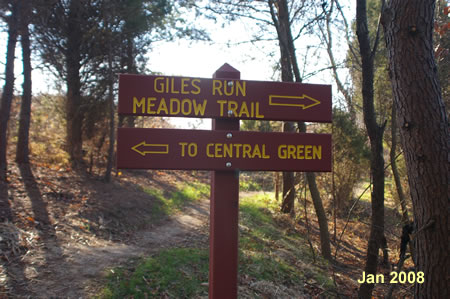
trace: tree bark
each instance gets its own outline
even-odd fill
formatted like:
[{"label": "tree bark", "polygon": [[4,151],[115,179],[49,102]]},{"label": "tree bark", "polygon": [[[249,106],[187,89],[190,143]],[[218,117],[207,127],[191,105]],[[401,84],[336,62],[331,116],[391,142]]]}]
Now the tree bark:
[{"label": "tree bark", "polygon": [[[269,1],[269,4],[273,22],[276,28],[279,41],[281,59],[282,81],[287,82],[293,82],[295,77],[295,82],[302,82],[295,53],[294,41],[292,36],[289,17],[288,5],[286,0],[276,0],[277,13],[275,13],[274,5],[273,1]],[[328,223],[316,181],[314,173],[307,173],[306,175],[319,224],[321,240],[321,246],[322,256],[328,260],[332,259],[330,244],[330,240],[328,228]],[[283,172],[283,198],[281,210],[284,213],[294,214],[295,192],[294,172]],[[291,122],[285,122],[284,127],[284,132],[295,132],[295,125]],[[300,132],[306,132],[306,127],[304,123],[299,123]]]},{"label": "tree bark", "polygon": [[396,160],[397,136],[397,129],[396,110],[394,104],[392,108],[391,127],[391,138],[392,138],[390,154],[390,159],[391,167],[399,200],[401,208],[402,214],[402,224],[406,226],[409,222],[408,209],[407,211],[406,199],[401,182],[400,175],[398,169]]},{"label": "tree bark", "polygon": [[279,198],[280,182],[280,174],[279,172],[275,172],[274,175],[275,194],[275,198],[276,202],[279,202]]},{"label": "tree bark", "polygon": [[8,38],[5,69],[5,83],[0,105],[0,180],[5,181],[7,177],[7,140],[8,122],[10,117],[11,105],[13,97],[14,83],[14,70],[15,50],[17,41],[18,29],[18,15],[19,11],[18,6],[18,1],[13,1],[11,14],[8,19]]},{"label": "tree bark", "polygon": [[448,257],[448,232],[449,226],[448,209],[450,194],[450,180],[449,157],[450,138],[448,121],[439,83],[432,41],[435,0],[413,0],[409,1],[391,0],[383,12],[383,19],[395,105],[397,110],[397,118],[407,169],[416,229],[415,236],[416,270],[418,275],[423,273],[423,282],[415,281],[415,298],[449,298],[448,271],[450,264]]},{"label": "tree bark", "polygon": [[[330,244],[330,237],[328,227],[328,221],[320,194],[319,188],[316,183],[316,177],[314,172],[306,172],[306,176],[311,196],[315,210],[319,225],[322,256],[326,259],[332,261],[332,256]],[[306,126],[304,122],[298,124],[300,133],[306,133]]]},{"label": "tree bark", "polygon": [[[107,164],[105,174],[105,181],[110,183],[111,179],[111,175],[113,164],[114,153],[115,137],[115,120],[114,113],[115,115],[114,98],[114,82],[113,63],[112,58],[113,60],[112,47],[112,34],[113,33],[109,32],[108,41],[108,93],[109,115],[109,146],[108,151]],[[109,24],[108,19],[104,22]]]},{"label": "tree bark", "polygon": [[29,34],[29,28],[28,28],[31,16],[31,5],[21,5],[20,10],[20,28],[22,52],[23,68],[23,73],[24,77],[23,88],[22,101],[20,113],[20,119],[18,133],[18,139],[16,151],[16,162],[22,164],[29,163],[29,133],[31,117],[32,89],[32,79],[31,52],[31,48]]},{"label": "tree bark", "polygon": [[[330,8],[325,14],[325,28],[319,27],[320,34],[326,45],[326,48],[329,59],[330,65],[332,72],[338,91],[343,95],[351,118],[353,122],[356,122],[356,114],[355,103],[353,102],[353,98],[349,90],[344,85],[338,72],[338,67],[334,55],[332,38],[333,36],[330,26],[331,22],[331,16],[333,12],[335,3],[339,10],[340,5],[339,1],[335,0],[330,2]],[[344,25],[348,24],[344,18]],[[345,30],[347,30],[349,26],[345,26]],[[348,32],[346,35],[348,36]]]},{"label": "tree bark", "polygon": [[[374,89],[373,85],[374,79],[374,57],[375,49],[371,50],[367,18],[366,0],[357,0],[356,12],[356,22],[357,34],[362,62],[362,85],[363,107],[363,113],[365,125],[369,136],[371,151],[371,175],[373,183],[373,191],[371,197],[371,223],[366,262],[364,272],[375,275],[377,273],[378,259],[378,252],[384,238],[384,169],[383,146],[383,138],[384,126],[378,126],[376,119],[376,114],[374,106]],[[359,294],[359,298],[371,298],[374,283],[364,283],[360,285]]]},{"label": "tree bark", "polygon": [[[290,29],[289,14],[287,4],[285,0],[277,0],[276,4],[269,0],[269,6],[273,22],[277,32],[280,50],[281,77],[283,82],[294,82],[291,56],[291,52],[289,48],[289,35]],[[295,182],[294,178],[295,176],[294,172],[283,172],[283,180],[281,212],[293,215],[295,214],[294,208],[295,204]],[[283,126],[283,132],[295,132],[295,126],[293,122],[285,122]],[[277,12],[275,12],[274,5],[278,8]]]},{"label": "tree bark", "polygon": [[[283,177],[282,198],[281,212],[287,214],[291,214],[289,215],[295,216],[295,209],[294,211],[295,203],[295,172],[283,172],[282,179]],[[285,122],[283,128],[283,132],[295,132],[294,122]]]},{"label": "tree bark", "polygon": [[320,235],[321,247],[322,256],[326,259],[331,261],[332,257],[330,243],[330,239],[328,227],[328,222],[325,211],[323,206],[322,201],[319,190],[316,183],[315,172],[307,172],[306,175],[311,196],[317,217],[319,224]]},{"label": "tree bark", "polygon": [[68,152],[73,166],[77,167],[83,164],[82,143],[82,135],[83,115],[81,107],[82,102],[81,93],[81,79],[80,74],[81,62],[81,54],[80,47],[82,40],[82,34],[80,25],[81,19],[81,3],[77,0],[72,0],[70,3],[67,28],[67,38],[66,61],[67,75],[66,82],[67,86],[66,113],[67,122],[66,129],[67,136],[66,139],[67,152]]},{"label": "tree bark", "polygon": [[[135,65],[134,45],[134,41],[133,37],[130,33],[127,37],[127,44],[126,42],[127,50],[127,55],[126,59],[127,67],[127,71],[129,74],[133,74],[137,73],[136,64]],[[135,127],[135,121],[136,117],[134,116],[125,116],[125,119],[127,127],[131,128]]]},{"label": "tree bark", "polygon": [[[289,22],[289,15],[287,9],[287,5],[284,0],[278,1],[278,28],[277,30],[279,39],[281,56],[280,54],[282,82],[293,82],[293,72],[291,60],[291,55],[288,44],[288,28],[290,27]],[[282,197],[283,199],[281,209],[281,213],[288,213],[293,216],[295,215],[295,172],[283,172],[283,188]],[[295,126],[293,122],[285,122],[283,126],[283,132],[295,132]]]}]

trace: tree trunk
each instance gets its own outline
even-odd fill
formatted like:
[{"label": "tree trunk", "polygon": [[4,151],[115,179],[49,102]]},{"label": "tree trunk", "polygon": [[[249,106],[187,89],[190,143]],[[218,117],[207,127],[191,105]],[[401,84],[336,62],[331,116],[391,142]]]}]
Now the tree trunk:
[{"label": "tree trunk", "polygon": [[319,224],[320,235],[321,247],[322,256],[328,260],[332,260],[332,257],[330,245],[330,238],[328,228],[328,222],[325,211],[323,206],[322,201],[319,190],[316,183],[315,172],[307,172],[306,175],[311,196]]},{"label": "tree trunk", "polygon": [[[330,27],[331,21],[331,17],[333,13],[335,3],[339,9],[340,4],[337,0],[331,1],[329,10],[326,11],[325,24],[325,28],[319,27],[319,29],[322,39],[325,43],[330,65],[332,72],[338,91],[343,95],[351,118],[353,122],[356,122],[356,109],[352,94],[351,93],[348,88],[346,88],[339,75],[338,70],[338,66],[335,59],[332,39],[333,35]],[[345,30],[349,29],[348,28],[347,23],[344,18]],[[346,35],[348,36],[348,32]]]},{"label": "tree trunk", "polygon": [[450,264],[448,256],[448,238],[449,220],[448,209],[450,194],[449,190],[450,180],[449,158],[450,138],[447,116],[440,89],[432,42],[435,0],[413,0],[409,1],[391,0],[383,12],[383,19],[395,105],[397,110],[397,119],[407,167],[416,230],[415,234],[416,274],[424,280],[415,280],[415,298],[449,298],[448,275]]},{"label": "tree trunk", "polygon": [[29,22],[31,15],[31,5],[22,5],[20,8],[20,27],[23,64],[23,73],[24,77],[23,88],[22,102],[21,106],[19,127],[18,134],[18,139],[16,151],[16,162],[21,164],[25,163],[29,163],[29,134],[31,115],[32,89],[32,82],[31,51],[29,32]]},{"label": "tree trunk", "polygon": [[[315,210],[319,225],[322,256],[326,259],[331,261],[332,257],[330,243],[330,239],[328,227],[328,221],[320,194],[319,190],[316,183],[316,177],[314,172],[306,172],[306,176],[311,196]],[[298,124],[301,133],[306,133],[306,126],[304,122]]]},{"label": "tree trunk", "polygon": [[[278,10],[276,15],[274,8],[273,1],[269,1],[269,4],[273,22],[276,28],[279,41],[281,59],[282,81],[287,82],[293,82],[295,77],[295,82],[302,82],[295,53],[294,41],[292,36],[289,18],[288,4],[286,0],[278,0],[276,6]],[[330,260],[332,259],[330,245],[330,240],[326,215],[323,206],[319,190],[318,190],[314,173],[307,173],[307,179],[319,223],[321,239],[321,249],[323,257]],[[283,172],[283,200],[281,208],[281,212],[294,214],[295,192],[294,172]],[[295,132],[295,124],[290,122],[285,122],[284,127],[284,132]],[[300,132],[306,132],[306,127],[304,123],[299,123]]]},{"label": "tree trunk", "polygon": [[5,71],[5,83],[0,105],[0,180],[5,181],[7,177],[7,133],[14,87],[14,70],[15,50],[17,41],[18,29],[18,1],[14,1],[12,7],[12,12],[8,19],[8,38]]},{"label": "tree trunk", "polygon": [[[127,38],[127,44],[126,42],[127,48],[127,55],[126,59],[127,67],[127,73],[132,74],[138,73],[137,72],[135,61],[134,48],[134,40],[132,35],[128,33]],[[125,116],[124,118],[126,122],[127,127],[131,128],[135,127],[135,123],[136,117],[131,115],[129,116]]]},{"label": "tree trunk", "polygon": [[275,172],[274,175],[275,194],[275,199],[277,203],[279,202],[279,198],[280,184],[280,174],[279,172]]},{"label": "tree trunk", "polygon": [[[293,73],[291,57],[291,53],[289,49],[289,44],[288,40],[289,33],[288,29],[290,28],[289,15],[287,8],[287,4],[285,0],[278,0],[276,5],[278,9],[277,13],[275,13],[272,0],[268,2],[271,10],[272,19],[276,28],[279,42],[280,52],[281,75],[283,82],[293,82]],[[295,200],[295,182],[294,178],[295,176],[294,172],[283,172],[283,186],[281,210],[282,213],[288,213],[294,216],[295,212],[294,210]],[[283,128],[283,132],[295,132],[295,126],[293,122],[285,122]]]},{"label": "tree trunk", "polygon": [[67,149],[73,166],[77,167],[82,165],[83,158],[82,149],[82,133],[83,115],[81,107],[81,80],[80,76],[81,60],[80,46],[82,41],[82,34],[80,26],[81,18],[81,4],[77,0],[72,0],[70,3],[67,30],[67,38],[68,36],[67,45],[66,60],[67,76],[66,80],[67,88],[66,116],[67,120],[66,131]]},{"label": "tree trunk", "polygon": [[113,164],[114,153],[115,137],[115,120],[114,116],[115,112],[114,105],[114,79],[112,57],[112,33],[108,38],[108,44],[109,42],[108,51],[108,73],[109,71],[108,78],[108,93],[109,115],[110,120],[109,141],[109,147],[108,151],[107,164],[105,174],[105,181],[110,183],[111,179],[111,175]]},{"label": "tree trunk", "polygon": [[395,105],[393,105],[392,110],[392,114],[391,121],[392,119],[391,129],[392,141],[390,153],[390,159],[391,167],[399,200],[401,208],[402,214],[402,224],[406,226],[409,222],[409,218],[406,203],[406,198],[401,183],[400,176],[397,165],[396,160],[397,136],[397,127],[396,112]]},{"label": "tree trunk", "polygon": [[[281,212],[294,216],[295,214],[294,208],[295,204],[295,172],[283,172],[282,179],[283,179],[282,196]],[[294,122],[285,122],[283,128],[283,132],[295,132]]]},{"label": "tree trunk", "polygon": [[[363,113],[365,125],[369,136],[371,151],[371,175],[373,182],[373,191],[371,197],[371,211],[372,209],[370,234],[368,244],[366,264],[364,270],[366,274],[371,274],[376,275],[378,262],[378,252],[384,238],[384,169],[383,146],[383,138],[384,126],[379,126],[376,121],[376,115],[374,105],[374,89],[373,85],[374,79],[374,57],[375,49],[371,50],[367,20],[366,0],[357,0],[356,28],[362,62],[362,85],[363,107]],[[359,294],[359,298],[371,298],[374,283],[364,283],[360,285]]]}]

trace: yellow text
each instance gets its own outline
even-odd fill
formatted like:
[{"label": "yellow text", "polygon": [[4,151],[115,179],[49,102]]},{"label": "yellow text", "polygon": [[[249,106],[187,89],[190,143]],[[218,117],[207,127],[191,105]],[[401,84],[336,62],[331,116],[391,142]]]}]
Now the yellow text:
[{"label": "yellow text", "polygon": [[247,158],[252,159],[256,158],[263,159],[268,159],[271,157],[266,154],[266,144],[257,144],[253,145],[247,144],[236,144],[228,143],[230,144],[218,143],[208,143],[206,147],[206,155],[211,158]]},{"label": "yellow text", "polygon": [[189,157],[193,157],[197,156],[197,148],[198,148],[196,143],[179,142],[179,144],[181,147],[181,157],[185,157],[186,153],[186,151],[189,156]]},{"label": "yellow text", "polygon": [[217,102],[220,106],[220,116],[224,117],[229,116],[229,110],[234,117],[238,117],[240,118],[244,117],[251,118],[259,118],[263,119],[264,115],[260,114],[259,107],[259,102],[249,102],[243,101],[240,103],[236,101],[230,100],[229,101],[225,100],[217,100]]},{"label": "yellow text", "polygon": [[235,80],[237,81],[217,80],[213,80],[213,86],[212,93],[213,95],[228,96],[238,96],[240,95],[244,97],[246,96],[246,83],[245,81],[241,81]]},{"label": "yellow text", "polygon": [[133,97],[133,113],[157,115],[173,115],[196,116],[203,116],[205,113],[207,103],[206,99],[201,102],[194,99],[186,99],[171,98],[167,100],[165,98],[147,97],[148,98],[143,97],[140,99]]},{"label": "yellow text", "polygon": [[199,94],[201,91],[199,84],[200,83],[200,79],[185,78],[181,78],[181,80],[175,80],[175,78],[161,77],[156,77],[154,81],[154,91],[158,93],[186,94]]},{"label": "yellow text", "polygon": [[322,157],[322,146],[318,145],[319,146],[313,145],[278,145],[278,158],[283,159],[306,159],[304,160],[316,159],[320,160]]}]

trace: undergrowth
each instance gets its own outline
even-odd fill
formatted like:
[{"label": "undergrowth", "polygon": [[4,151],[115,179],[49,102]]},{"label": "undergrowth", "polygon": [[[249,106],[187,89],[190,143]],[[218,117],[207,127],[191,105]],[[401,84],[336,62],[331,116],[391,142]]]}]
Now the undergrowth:
[{"label": "undergrowth", "polygon": [[166,215],[171,215],[178,211],[182,210],[182,208],[188,203],[196,202],[195,201],[209,196],[209,186],[206,184],[198,182],[188,183],[180,184],[177,190],[172,192],[164,192],[159,189],[152,189],[144,187],[142,190],[156,199],[156,202],[152,209],[152,219],[160,219]]},{"label": "undergrowth", "polygon": [[201,283],[207,281],[208,271],[208,256],[206,250],[202,249],[186,248],[172,248],[160,252],[156,255],[143,260],[132,272],[122,268],[111,270],[108,286],[104,290],[100,298],[148,298],[146,297],[161,298],[167,297],[174,298],[190,298],[195,295],[203,293],[207,293],[207,288]]},{"label": "undergrowth", "polygon": [[[273,198],[273,194],[266,193],[240,199],[239,271],[240,281],[239,296],[245,298],[258,298],[267,296],[269,298],[290,298],[294,296],[300,296],[306,292],[304,288],[306,282],[311,280],[318,283],[325,290],[333,290],[333,284],[327,273],[327,263],[320,259],[313,263],[312,255],[304,238],[297,232],[291,231],[292,223],[287,224],[289,220],[278,214],[277,209],[278,205]],[[137,266],[118,268],[112,270],[108,277],[108,283],[98,298],[206,298],[208,291],[208,276],[209,258],[207,244],[197,244],[195,248],[177,248],[163,249],[153,256],[140,260]],[[168,210],[173,206],[177,207],[179,198],[185,198],[192,199],[197,192],[201,192],[193,186],[183,186],[170,197],[166,199],[159,193],[155,195],[166,201]]]}]

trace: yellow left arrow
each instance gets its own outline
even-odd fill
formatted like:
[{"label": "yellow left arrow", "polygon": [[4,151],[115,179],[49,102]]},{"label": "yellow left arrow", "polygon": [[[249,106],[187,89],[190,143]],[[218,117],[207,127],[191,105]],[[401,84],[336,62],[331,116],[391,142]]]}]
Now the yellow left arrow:
[{"label": "yellow left arrow", "polygon": [[131,149],[143,156],[147,154],[168,154],[169,152],[169,144],[148,144],[144,141],[132,147]]}]

